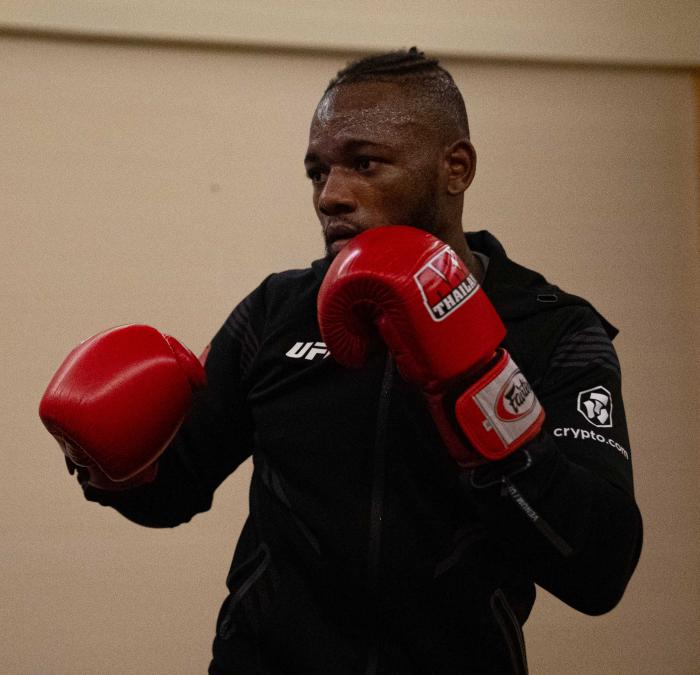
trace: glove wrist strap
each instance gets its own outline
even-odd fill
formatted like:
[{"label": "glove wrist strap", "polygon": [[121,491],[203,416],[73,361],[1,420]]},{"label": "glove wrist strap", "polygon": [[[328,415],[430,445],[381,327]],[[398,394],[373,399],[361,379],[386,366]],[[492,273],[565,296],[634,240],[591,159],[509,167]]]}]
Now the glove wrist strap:
[{"label": "glove wrist strap", "polygon": [[475,450],[485,458],[492,461],[502,459],[536,436],[541,429],[544,418],[544,410],[527,380],[506,350],[498,349],[496,363],[456,399],[454,410],[457,423]]}]

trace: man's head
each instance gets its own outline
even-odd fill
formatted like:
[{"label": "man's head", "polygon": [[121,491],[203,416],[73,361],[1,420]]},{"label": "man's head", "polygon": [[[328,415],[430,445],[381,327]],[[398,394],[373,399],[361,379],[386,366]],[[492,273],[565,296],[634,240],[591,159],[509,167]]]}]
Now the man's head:
[{"label": "man's head", "polygon": [[406,224],[430,231],[458,249],[464,246],[461,230],[462,195],[473,179],[476,157],[470,142],[467,117],[463,99],[449,73],[414,48],[408,51],[394,52],[360,60],[341,70],[329,85],[317,107],[311,124],[308,150],[305,160],[307,173],[313,184],[314,206],[322,226],[328,253],[335,256],[347,239],[365,229],[390,224]]}]

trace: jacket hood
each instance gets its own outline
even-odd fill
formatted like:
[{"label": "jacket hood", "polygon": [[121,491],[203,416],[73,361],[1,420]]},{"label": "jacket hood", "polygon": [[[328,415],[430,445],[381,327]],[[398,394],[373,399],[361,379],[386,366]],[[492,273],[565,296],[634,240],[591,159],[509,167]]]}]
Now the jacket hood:
[{"label": "jacket hood", "polygon": [[541,312],[554,310],[562,307],[575,305],[588,307],[594,311],[599,318],[608,336],[612,339],[618,334],[618,330],[609,322],[585,299],[566,292],[550,282],[541,274],[516,263],[509,258],[500,242],[486,230],[465,234],[470,249],[484,254],[489,257],[488,271],[483,283],[483,288],[503,320],[521,319]]}]

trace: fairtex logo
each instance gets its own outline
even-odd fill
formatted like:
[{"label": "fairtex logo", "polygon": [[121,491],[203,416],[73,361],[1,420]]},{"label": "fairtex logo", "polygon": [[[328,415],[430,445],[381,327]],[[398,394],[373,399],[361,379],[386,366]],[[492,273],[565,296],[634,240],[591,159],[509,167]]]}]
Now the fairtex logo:
[{"label": "fairtex logo", "polygon": [[436,321],[442,321],[477,290],[478,285],[473,275],[468,275],[466,268],[453,250],[446,246],[415,274],[414,278],[432,318]]},{"label": "fairtex logo", "polygon": [[536,398],[529,383],[523,375],[520,370],[516,370],[509,378],[502,388],[498,396],[496,407],[496,413],[499,418],[508,422],[517,420],[527,415],[532,409],[535,404]]},{"label": "fairtex logo", "polygon": [[318,342],[296,342],[292,348],[286,352],[286,356],[290,358],[297,359],[303,358],[307,360],[313,360],[317,357],[327,358],[330,353],[324,342],[316,341]]}]

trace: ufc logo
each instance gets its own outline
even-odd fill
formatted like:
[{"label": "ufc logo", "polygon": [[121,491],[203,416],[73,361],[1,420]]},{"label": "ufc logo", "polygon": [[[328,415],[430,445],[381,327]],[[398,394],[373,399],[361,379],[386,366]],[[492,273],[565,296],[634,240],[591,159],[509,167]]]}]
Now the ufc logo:
[{"label": "ufc logo", "polygon": [[415,274],[414,278],[432,318],[436,321],[441,321],[475,292],[478,286],[474,277],[470,275],[454,251],[446,246]]},{"label": "ufc logo", "polygon": [[292,348],[286,352],[286,356],[290,358],[297,359],[303,358],[307,360],[312,360],[319,356],[326,358],[330,353],[324,342],[317,341],[319,342],[296,342]]}]

